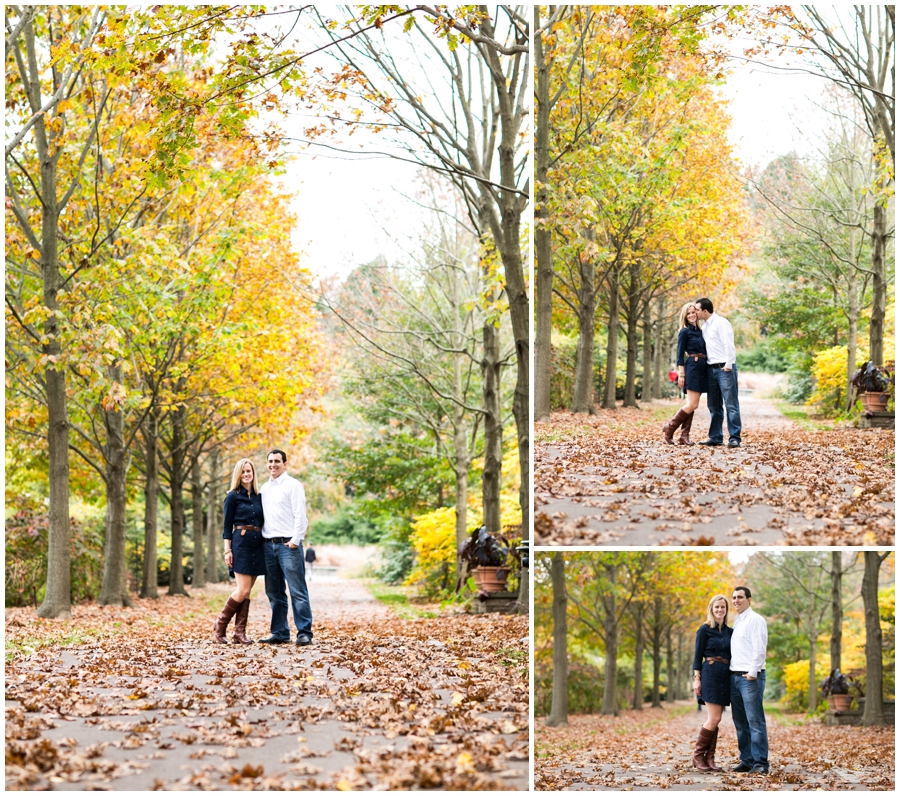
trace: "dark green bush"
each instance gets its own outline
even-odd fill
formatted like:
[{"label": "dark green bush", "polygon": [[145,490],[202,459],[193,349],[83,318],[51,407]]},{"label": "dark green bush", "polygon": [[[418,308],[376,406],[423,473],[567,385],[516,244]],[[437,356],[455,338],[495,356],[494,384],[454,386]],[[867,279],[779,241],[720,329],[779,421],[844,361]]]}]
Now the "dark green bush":
[{"label": "dark green bush", "polygon": [[737,352],[737,366],[739,371],[761,373],[784,373],[788,371],[790,363],[786,355],[769,342],[768,338],[764,338],[751,349]]},{"label": "dark green bush", "polygon": [[[5,555],[6,559],[5,603],[8,607],[38,604],[42,600],[46,582],[49,519],[43,507],[22,501],[18,511],[6,521]],[[82,524],[73,519],[70,524],[71,546],[71,585],[73,602],[95,598],[99,593],[102,580],[104,532],[101,522]]]},{"label": "dark green bush", "polygon": [[414,552],[408,541],[397,539],[390,539],[382,545],[382,565],[376,574],[377,578],[383,582],[390,584],[401,584],[412,569],[414,558]]},{"label": "dark green bush", "polygon": [[786,383],[780,390],[782,397],[788,402],[794,404],[805,404],[813,392],[813,379],[811,373],[796,370],[792,370],[787,373],[787,379]]},{"label": "dark green bush", "polygon": [[551,409],[566,409],[571,405],[574,389],[574,382],[577,342],[575,339],[563,339],[560,344],[552,346],[551,351]]},{"label": "dark green bush", "polygon": [[353,506],[344,504],[333,515],[315,520],[310,526],[310,537],[314,539],[316,544],[354,544],[359,545],[376,544],[382,541],[385,535],[385,530],[378,522],[355,511]]}]

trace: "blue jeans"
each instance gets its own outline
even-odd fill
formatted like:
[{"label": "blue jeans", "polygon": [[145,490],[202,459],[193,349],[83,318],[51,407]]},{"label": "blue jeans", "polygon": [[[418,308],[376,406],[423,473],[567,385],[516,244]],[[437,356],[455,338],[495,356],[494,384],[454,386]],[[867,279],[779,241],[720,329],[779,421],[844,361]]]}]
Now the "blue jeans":
[{"label": "blue jeans", "polygon": [[732,714],[736,730],[741,762],[749,766],[760,765],[768,769],[768,743],[766,723],[763,707],[763,697],[766,679],[764,669],[757,673],[757,679],[752,681],[741,675],[731,673],[731,692]]},{"label": "blue jeans", "polygon": [[290,628],[287,617],[288,600],[285,591],[285,582],[290,593],[294,621],[298,635],[305,634],[312,638],[312,613],[305,579],[304,552],[302,544],[295,548],[288,548],[285,544],[264,541],[266,571],[265,582],[266,594],[270,602],[272,613],[270,628],[273,636],[284,641],[290,640]]},{"label": "blue jeans", "polygon": [[[738,398],[738,375],[736,364],[730,372],[726,372],[721,368],[708,367],[708,384],[707,401],[711,419],[709,431],[709,439],[717,443],[723,443],[723,421],[727,410],[727,419],[730,438],[740,440],[742,428]],[[723,412],[723,401],[725,409]]]}]

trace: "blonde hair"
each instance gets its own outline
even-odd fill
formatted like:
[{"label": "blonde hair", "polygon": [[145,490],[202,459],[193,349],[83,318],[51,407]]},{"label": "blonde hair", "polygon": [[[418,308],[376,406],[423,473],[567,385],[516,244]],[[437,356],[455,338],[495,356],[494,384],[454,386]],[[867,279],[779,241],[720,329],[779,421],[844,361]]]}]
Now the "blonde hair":
[{"label": "blonde hair", "polygon": [[707,612],[707,618],[705,624],[713,628],[717,626],[716,620],[713,614],[713,606],[720,600],[724,600],[726,607],[726,612],[723,618],[723,626],[727,626],[727,622],[729,607],[728,599],[722,594],[713,596],[708,605]]},{"label": "blonde hair", "polygon": [[[697,306],[696,302],[687,302],[682,308],[680,314],[680,328],[686,328],[688,324],[687,321],[687,315],[689,308],[694,307],[696,308]],[[699,317],[696,322],[699,329]]]},{"label": "blonde hair", "polygon": [[253,480],[251,486],[250,494],[259,494],[259,488],[256,471],[251,460],[247,458],[243,458],[236,463],[232,475],[231,482],[228,492],[236,491],[241,486],[241,476],[242,470],[245,464],[250,464],[253,474]]}]

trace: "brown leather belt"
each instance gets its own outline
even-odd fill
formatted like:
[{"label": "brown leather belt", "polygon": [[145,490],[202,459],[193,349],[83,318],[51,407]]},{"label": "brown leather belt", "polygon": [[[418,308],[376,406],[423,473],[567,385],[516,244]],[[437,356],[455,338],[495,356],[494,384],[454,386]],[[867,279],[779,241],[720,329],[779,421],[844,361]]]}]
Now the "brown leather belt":
[{"label": "brown leather belt", "polygon": [[730,664],[730,661],[718,656],[708,656],[706,659],[708,663],[714,661],[726,664]]},{"label": "brown leather belt", "polygon": [[241,530],[241,535],[244,536],[247,530],[259,532],[261,531],[261,528],[254,526],[250,525],[246,525],[240,526],[235,525],[233,530]]},{"label": "brown leather belt", "polygon": [[693,357],[695,362],[697,362],[699,358],[706,358],[706,354],[699,354],[701,353],[693,354],[689,353],[687,354],[688,358]]}]

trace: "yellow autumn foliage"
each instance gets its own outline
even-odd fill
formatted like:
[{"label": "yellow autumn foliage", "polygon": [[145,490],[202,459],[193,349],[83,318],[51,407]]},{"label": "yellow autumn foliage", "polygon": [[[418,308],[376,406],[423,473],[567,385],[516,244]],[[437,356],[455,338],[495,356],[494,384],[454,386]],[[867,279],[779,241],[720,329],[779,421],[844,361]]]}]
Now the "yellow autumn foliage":
[{"label": "yellow autumn foliage", "polygon": [[847,361],[848,351],[847,346],[836,346],[819,352],[814,356],[812,372],[815,388],[807,403],[811,405],[817,404],[842,410],[846,405],[847,393]]},{"label": "yellow autumn foliage", "polygon": [[[806,712],[807,707],[809,660],[805,659],[784,665],[782,679],[786,691],[780,703],[787,709],[799,712]],[[817,662],[815,667],[817,688],[819,682],[828,676],[828,661],[820,658]]]},{"label": "yellow autumn foliage", "polygon": [[[847,346],[836,346],[818,352],[814,357],[812,371],[815,387],[814,391],[806,403],[809,405],[819,405],[840,410],[845,409],[847,397],[847,362],[848,350]],[[894,362],[895,357],[895,346],[893,337],[886,335],[884,341],[884,363]],[[860,345],[857,349],[857,367],[867,360],[869,355],[867,345]]]},{"label": "yellow autumn foliage", "polygon": [[[442,507],[416,517],[412,524],[411,543],[416,555],[415,565],[405,581],[406,585],[419,585],[430,597],[451,591],[454,587],[456,550],[455,528],[456,524],[456,508]],[[522,523],[521,512],[518,500],[518,453],[515,448],[504,456],[502,467],[503,485],[501,492],[501,524],[504,529]],[[467,522],[467,532],[471,533],[482,524],[481,494],[470,488],[468,501]]]}]

